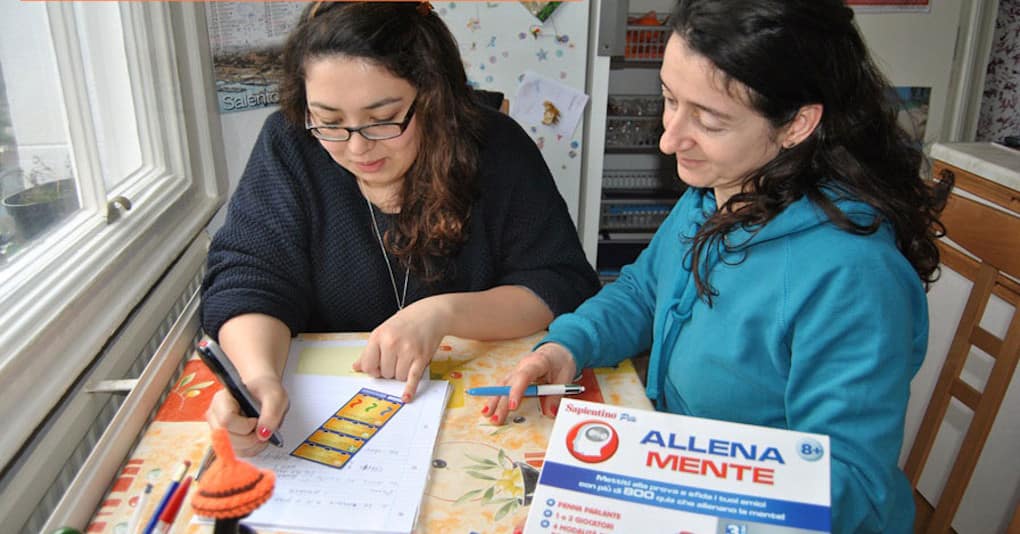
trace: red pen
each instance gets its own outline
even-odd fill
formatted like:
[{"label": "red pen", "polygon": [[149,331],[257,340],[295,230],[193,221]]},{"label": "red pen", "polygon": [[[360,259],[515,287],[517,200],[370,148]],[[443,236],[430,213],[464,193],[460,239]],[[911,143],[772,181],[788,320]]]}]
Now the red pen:
[{"label": "red pen", "polygon": [[185,498],[193,477],[187,476],[177,488],[160,517],[152,532],[155,534],[164,534],[169,531],[178,513]]}]

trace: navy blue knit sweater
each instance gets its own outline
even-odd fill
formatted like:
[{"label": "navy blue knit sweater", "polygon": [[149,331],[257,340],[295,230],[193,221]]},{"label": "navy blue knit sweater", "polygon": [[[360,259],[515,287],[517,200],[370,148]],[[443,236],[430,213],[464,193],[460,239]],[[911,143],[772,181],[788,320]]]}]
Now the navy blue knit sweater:
[{"label": "navy blue knit sweater", "polygon": [[[264,313],[282,320],[293,333],[372,330],[397,311],[393,284],[373,229],[366,201],[356,184],[354,176],[334,162],[314,138],[288,123],[279,111],[267,118],[230,205],[225,223],[214,237],[208,259],[208,270],[203,285],[202,321],[207,333],[217,338],[219,329],[229,318],[246,313]],[[537,147],[515,121],[499,112],[485,110],[486,133],[480,159],[479,194],[472,208],[467,241],[455,256],[446,279],[427,285],[411,274],[407,290],[407,304],[440,293],[482,290],[501,285],[519,285],[531,289],[557,315],[570,311],[599,289],[597,277],[585,258],[566,206]],[[402,290],[405,271],[391,255],[394,277]],[[376,208],[376,217],[383,233],[391,220]]]}]

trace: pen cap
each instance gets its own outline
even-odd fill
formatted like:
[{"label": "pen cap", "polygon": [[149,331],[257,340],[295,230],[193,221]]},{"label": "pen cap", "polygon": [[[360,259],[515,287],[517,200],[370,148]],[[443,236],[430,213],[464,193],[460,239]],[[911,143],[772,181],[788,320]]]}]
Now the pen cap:
[{"label": "pen cap", "polygon": [[193,495],[191,505],[196,514],[205,517],[217,519],[241,518],[249,514],[269,499],[275,485],[275,475],[272,471],[259,469],[235,456],[225,429],[220,428],[213,431],[212,442],[216,458],[200,479],[197,493]]}]

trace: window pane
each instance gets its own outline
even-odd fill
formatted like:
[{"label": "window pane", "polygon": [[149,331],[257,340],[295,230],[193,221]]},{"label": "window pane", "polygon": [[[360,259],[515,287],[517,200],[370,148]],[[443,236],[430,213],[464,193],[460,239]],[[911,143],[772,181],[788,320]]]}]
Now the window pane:
[{"label": "window pane", "polygon": [[121,18],[119,2],[87,2],[75,4],[75,17],[78,23],[79,39],[82,52],[89,102],[91,106],[103,183],[107,192],[113,192],[122,181],[141,167],[142,160],[133,94],[131,88]]},{"label": "window pane", "polygon": [[18,2],[0,5],[0,100],[0,236],[0,268],[8,264],[11,258],[37,240],[78,209],[79,203],[59,79],[44,5]]},{"label": "window pane", "polygon": [[[42,498],[41,491],[65,482],[50,468],[64,459],[34,446],[49,417],[88,369],[98,369],[109,363],[109,339],[121,328],[136,332],[156,324],[158,317],[135,315],[146,298],[162,299],[155,287],[216,210],[225,184],[220,131],[215,107],[204,91],[212,84],[203,6],[188,2],[120,2],[116,11],[64,2],[0,2],[0,63],[4,170],[7,190],[24,189],[38,155],[38,176],[72,177],[81,207],[27,243],[7,237],[0,260],[0,320],[0,418],[6,425],[0,436],[0,465],[11,468],[0,475],[0,516],[17,531],[32,511],[21,505]],[[121,142],[108,136],[130,131],[141,148],[141,166],[137,165],[137,148],[128,148],[131,160],[118,168],[128,174],[111,192],[106,189],[103,174],[115,166],[101,158],[117,157]],[[131,210],[104,210],[109,194],[122,195],[132,204]],[[121,75],[91,72],[112,65],[110,71],[124,72],[125,92],[103,85]],[[102,116],[122,108],[135,115],[133,128],[120,117]],[[0,205],[5,234],[13,237],[13,217]],[[116,15],[115,30],[103,33],[103,23],[110,19],[99,14]],[[116,60],[101,57],[120,46]],[[65,443],[76,443],[80,436],[68,434]],[[100,137],[110,149],[99,149]],[[97,502],[82,506],[93,510]]]}]

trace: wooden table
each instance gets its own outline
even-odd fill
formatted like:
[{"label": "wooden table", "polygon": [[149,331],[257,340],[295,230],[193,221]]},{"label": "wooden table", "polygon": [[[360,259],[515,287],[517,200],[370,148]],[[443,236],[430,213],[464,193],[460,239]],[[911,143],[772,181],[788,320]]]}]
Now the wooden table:
[{"label": "wooden table", "polygon": [[[433,378],[447,380],[453,385],[434,453],[429,482],[422,500],[416,532],[427,533],[508,533],[524,522],[542,463],[553,420],[540,414],[537,399],[526,399],[504,426],[494,426],[479,413],[486,399],[466,396],[466,388],[492,384],[509,372],[542,336],[538,335],[504,342],[480,342],[447,337],[430,366]],[[172,383],[164,401],[119,472],[88,527],[88,532],[125,533],[138,495],[147,482],[154,485],[154,495],[147,503],[142,516],[148,519],[166,485],[174,465],[186,458],[198,466],[209,444],[209,430],[203,415],[219,383],[194,355],[185,364],[183,372]],[[586,370],[581,381],[588,390],[575,398],[645,409],[652,409],[630,360],[615,368]],[[190,499],[184,506],[171,532],[206,532],[212,529],[191,522]],[[362,334],[317,334],[304,337],[319,339],[353,340],[368,338]],[[502,469],[486,470],[487,478],[477,478],[474,462],[496,462]]]}]

